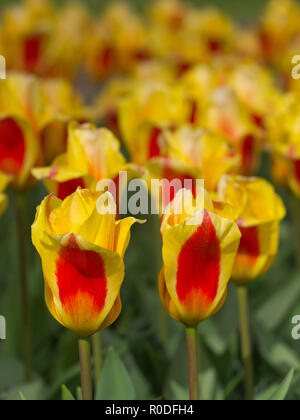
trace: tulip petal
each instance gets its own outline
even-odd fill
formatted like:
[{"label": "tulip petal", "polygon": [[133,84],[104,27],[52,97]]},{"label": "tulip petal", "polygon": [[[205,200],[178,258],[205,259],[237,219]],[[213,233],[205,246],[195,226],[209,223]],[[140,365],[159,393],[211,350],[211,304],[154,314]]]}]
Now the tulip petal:
[{"label": "tulip petal", "polygon": [[230,277],[236,253],[239,245],[240,233],[236,224],[232,222],[206,210],[202,210],[186,220],[184,224],[173,226],[163,232],[163,249],[164,271],[167,290],[181,317],[189,325],[195,325],[210,316],[220,304],[226,292],[226,288]]},{"label": "tulip petal", "polygon": [[111,315],[111,322],[115,318],[119,307],[116,303],[124,276],[124,263],[118,254],[103,248],[98,247],[89,243],[79,236],[72,234],[60,236],[51,236],[46,234],[40,239],[43,248],[41,254],[45,281],[47,286],[45,292],[48,308],[54,317],[65,326],[81,336],[88,336],[101,329],[104,322],[108,322],[107,318],[115,306],[115,315]]}]

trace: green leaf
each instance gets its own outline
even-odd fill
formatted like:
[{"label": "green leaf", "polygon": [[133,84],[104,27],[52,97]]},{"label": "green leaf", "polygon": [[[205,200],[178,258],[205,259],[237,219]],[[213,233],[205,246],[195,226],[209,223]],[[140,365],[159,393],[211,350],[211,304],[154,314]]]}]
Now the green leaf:
[{"label": "green leaf", "polygon": [[96,392],[95,400],[134,400],[136,395],[134,387],[130,377],[126,368],[123,363],[120,359],[116,351],[111,347],[108,351],[104,364],[103,369],[102,376],[98,388]]},{"label": "green leaf", "polygon": [[77,399],[78,401],[82,401],[82,392],[81,387],[77,387],[76,392]]},{"label": "green leaf", "polygon": [[272,330],[278,327],[286,318],[290,313],[291,309],[296,301],[299,299],[300,293],[300,285],[299,276],[298,274],[283,286],[269,297],[267,302],[264,302],[261,308],[257,311],[256,316],[257,320],[268,330]]},{"label": "green leaf", "polygon": [[175,400],[189,400],[189,395],[188,390],[174,381],[172,381],[170,385]]},{"label": "green leaf", "polygon": [[1,393],[0,399],[11,401],[24,400],[29,400],[33,401],[40,400],[45,400],[45,386],[42,380],[38,380],[28,384],[24,384],[13,388],[2,394]]},{"label": "green leaf", "polygon": [[292,381],[294,377],[294,369],[292,369],[288,374],[281,384],[278,389],[275,393],[271,399],[271,400],[276,401],[283,401],[286,397],[290,388]]},{"label": "green leaf", "polygon": [[217,383],[216,372],[214,369],[209,369],[205,371],[199,376],[200,392],[200,400],[206,400],[208,401],[215,400],[216,394]]},{"label": "green leaf", "polygon": [[62,400],[65,401],[75,401],[75,399],[71,392],[69,390],[65,385],[62,385]]}]

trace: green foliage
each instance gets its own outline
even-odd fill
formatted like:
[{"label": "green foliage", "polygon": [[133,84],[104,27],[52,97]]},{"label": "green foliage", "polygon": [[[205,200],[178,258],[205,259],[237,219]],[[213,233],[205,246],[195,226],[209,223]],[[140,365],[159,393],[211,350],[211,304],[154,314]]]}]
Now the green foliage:
[{"label": "green foliage", "polygon": [[136,395],[133,383],[130,377],[126,368],[115,350],[111,347],[108,351],[106,357],[104,365],[101,379],[96,393],[95,400],[131,400],[136,398]]}]

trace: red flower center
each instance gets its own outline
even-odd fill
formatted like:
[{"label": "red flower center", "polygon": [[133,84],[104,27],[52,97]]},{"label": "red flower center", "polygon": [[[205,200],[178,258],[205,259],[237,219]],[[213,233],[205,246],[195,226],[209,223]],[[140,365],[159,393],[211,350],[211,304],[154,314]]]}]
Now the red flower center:
[{"label": "red flower center", "polygon": [[21,171],[23,164],[25,156],[25,141],[23,133],[21,129],[17,123],[11,118],[6,118],[0,121],[0,171],[4,172],[11,175],[17,175]]},{"label": "red flower center", "polygon": [[176,284],[178,298],[182,304],[198,308],[204,305],[207,309],[215,298],[217,294],[219,282],[220,270],[220,260],[221,256],[220,245],[214,226],[207,211],[204,211],[203,221],[196,231],[182,247],[178,260],[177,285]]}]

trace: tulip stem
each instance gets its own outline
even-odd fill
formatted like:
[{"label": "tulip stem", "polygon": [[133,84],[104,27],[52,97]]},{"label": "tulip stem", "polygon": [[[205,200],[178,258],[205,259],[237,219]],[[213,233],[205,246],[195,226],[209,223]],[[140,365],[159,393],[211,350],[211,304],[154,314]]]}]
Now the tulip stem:
[{"label": "tulip stem", "polygon": [[90,343],[89,339],[79,339],[79,352],[80,366],[81,374],[82,396],[84,401],[91,401],[93,398],[92,382],[91,367],[91,352]]},{"label": "tulip stem", "polygon": [[101,334],[102,333],[98,332],[92,336],[93,357],[94,357],[95,378],[95,389],[97,389],[98,385],[99,385],[102,373],[102,368],[103,362],[102,351]]},{"label": "tulip stem", "polygon": [[187,346],[188,352],[188,360],[189,382],[189,388],[190,400],[199,400],[199,394],[198,371],[198,357],[197,334],[197,327],[186,327]]},{"label": "tulip stem", "polygon": [[248,298],[248,294],[247,287],[243,286],[238,286],[238,296],[240,319],[240,331],[241,345],[242,359],[244,367],[245,375],[245,383],[246,399],[250,401],[254,400],[254,382],[253,363],[252,356],[251,339],[249,325],[249,317]]},{"label": "tulip stem", "polygon": [[29,295],[29,289],[27,271],[26,246],[26,236],[24,219],[25,207],[25,201],[24,196],[20,194],[16,194],[16,203],[17,223],[18,237],[19,259],[19,267],[21,287],[22,311],[22,321],[23,343],[24,374],[25,382],[30,382],[31,378],[32,362],[32,353],[31,330],[30,314]]}]

